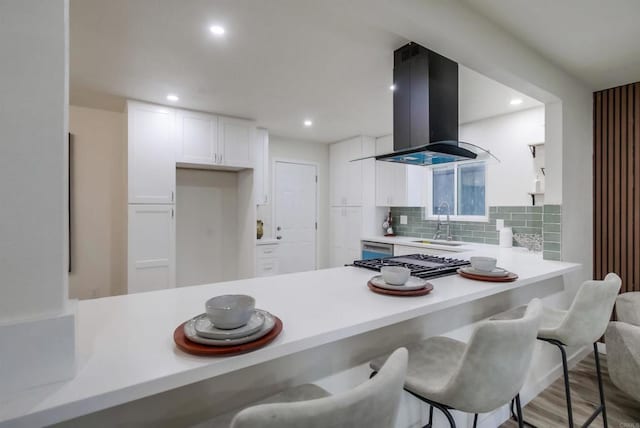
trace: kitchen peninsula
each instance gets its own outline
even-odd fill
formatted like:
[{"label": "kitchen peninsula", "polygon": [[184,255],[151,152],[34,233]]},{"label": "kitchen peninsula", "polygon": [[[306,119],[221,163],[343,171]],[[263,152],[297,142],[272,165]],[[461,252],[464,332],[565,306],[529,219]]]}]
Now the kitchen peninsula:
[{"label": "kitchen peninsula", "polygon": [[[161,426],[165,424],[191,425],[199,421],[180,419],[191,386],[207,404],[200,415],[205,418],[259,397],[290,384],[312,381],[367,362],[371,358],[410,341],[456,329],[528,301],[534,297],[543,297],[561,291],[565,287],[563,275],[580,269],[578,264],[543,260],[539,256],[516,249],[503,249],[493,246],[472,246],[470,251],[456,253],[456,257],[465,258],[478,254],[496,256],[499,265],[518,274],[519,280],[509,283],[488,283],[469,280],[456,275],[432,279],[434,291],[425,297],[401,298],[378,295],[369,291],[366,284],[374,272],[350,266],[323,270],[126,295],[77,302],[78,362],[76,377],[72,380],[34,389],[0,403],[0,427],[32,427],[61,422],[121,405],[127,406],[127,412],[117,412],[117,407],[105,412],[115,412],[111,418],[102,418],[103,423],[123,422],[126,414],[131,417],[135,399],[147,407],[146,422]],[[264,348],[246,354],[220,358],[195,357],[177,350],[171,337],[176,326],[203,311],[205,301],[212,296],[229,293],[254,295],[257,308],[268,310],[282,319],[285,329],[276,340]],[[155,402],[153,414],[149,414],[149,404]],[[161,393],[171,395],[164,402]],[[191,407],[191,415],[199,413]]]}]

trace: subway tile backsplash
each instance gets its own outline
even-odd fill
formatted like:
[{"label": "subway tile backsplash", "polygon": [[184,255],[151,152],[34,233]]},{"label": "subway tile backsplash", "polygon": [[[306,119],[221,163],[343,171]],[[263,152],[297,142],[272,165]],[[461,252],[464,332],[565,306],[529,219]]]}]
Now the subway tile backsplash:
[{"label": "subway tile backsplash", "polygon": [[[513,233],[539,234],[543,236],[543,255],[544,259],[559,260],[561,252],[561,205],[547,205],[543,206],[497,206],[489,208],[489,220],[485,222],[451,221],[451,233],[453,240],[497,245],[499,241],[498,232],[496,228],[496,219],[503,219],[506,226],[513,228]],[[392,207],[391,211],[395,233],[401,236],[413,236],[428,239],[432,239],[436,231],[437,220],[424,220],[424,208],[417,207]],[[408,216],[407,225],[400,225],[400,215]],[[443,239],[446,239],[446,227],[442,228]]]}]

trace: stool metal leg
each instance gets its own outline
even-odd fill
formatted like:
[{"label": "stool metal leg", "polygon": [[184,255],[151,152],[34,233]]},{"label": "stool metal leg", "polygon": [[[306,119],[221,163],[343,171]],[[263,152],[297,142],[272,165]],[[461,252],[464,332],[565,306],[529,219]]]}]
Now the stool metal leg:
[{"label": "stool metal leg", "polygon": [[573,428],[574,427],[572,411],[570,389],[569,376],[568,369],[568,365],[566,356],[566,352],[563,345],[559,342],[555,341],[549,341],[560,349],[562,359],[563,371],[564,382],[568,416],[568,422],[569,428]]},{"label": "stool metal leg", "polygon": [[451,428],[456,428],[455,420],[449,411],[449,409],[447,406],[434,401],[429,400],[405,388],[405,391],[422,401],[429,405],[430,405],[430,423],[422,427],[425,428],[430,428],[432,422],[433,408],[434,406],[443,413],[447,419]]},{"label": "stool metal leg", "polygon": [[474,415],[473,428],[477,428],[478,415],[476,412]]},{"label": "stool metal leg", "polygon": [[[539,428],[523,419],[523,414],[519,394],[517,394],[511,402],[510,407],[511,418],[518,423],[518,426],[520,427]],[[516,410],[513,410],[515,406]]]},{"label": "stool metal leg", "polygon": [[597,343],[594,343],[594,352],[595,360],[597,375],[599,390],[602,412],[603,420],[603,424],[604,428],[608,428],[608,425],[606,412],[605,399],[602,378],[600,363],[599,355],[597,347]]},{"label": "stool metal leg", "polygon": [[596,369],[600,400],[600,404],[599,406],[584,424],[583,427],[589,426],[597,417],[601,412],[603,419],[603,424],[604,428],[608,428],[608,424],[606,414],[605,400],[602,379],[599,355],[596,342],[593,344]]},{"label": "stool metal leg", "polygon": [[515,399],[517,414],[518,427],[520,428],[524,428],[524,423],[523,416],[519,394],[517,394],[515,398]]},{"label": "stool metal leg", "polygon": [[431,405],[429,405],[429,415],[428,428],[432,428],[433,414],[433,406]]}]

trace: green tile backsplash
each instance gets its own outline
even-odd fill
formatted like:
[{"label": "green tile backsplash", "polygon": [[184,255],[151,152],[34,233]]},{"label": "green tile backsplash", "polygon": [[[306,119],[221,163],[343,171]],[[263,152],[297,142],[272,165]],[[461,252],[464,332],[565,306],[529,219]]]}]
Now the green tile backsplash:
[{"label": "green tile backsplash", "polygon": [[[514,233],[538,234],[544,236],[543,253],[543,258],[553,260],[560,260],[561,252],[561,205],[547,205],[543,206],[498,206],[489,208],[489,220],[485,222],[451,221],[451,232],[453,240],[497,245],[500,241],[496,229],[496,219],[503,219],[506,226],[512,227]],[[436,231],[437,220],[424,220],[424,208],[417,207],[392,207],[391,212],[395,233],[401,236],[411,236],[428,239],[432,239]],[[408,220],[406,225],[400,225],[400,215],[406,215]],[[442,228],[443,236],[446,237],[446,228]]]}]

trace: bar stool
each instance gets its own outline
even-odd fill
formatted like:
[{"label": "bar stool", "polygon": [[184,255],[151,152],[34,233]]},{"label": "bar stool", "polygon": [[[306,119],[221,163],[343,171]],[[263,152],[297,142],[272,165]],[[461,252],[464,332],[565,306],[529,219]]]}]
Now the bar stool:
[{"label": "bar stool", "polygon": [[243,410],[226,413],[192,428],[218,427],[245,428],[293,428],[297,427],[314,428],[328,427],[343,428],[357,427],[388,428],[393,426],[397,413],[407,366],[408,354],[406,348],[399,348],[391,354],[377,376],[349,391],[333,395],[316,385],[308,384],[289,389],[256,403]]},{"label": "bar stool", "polygon": [[[538,299],[533,299],[520,319],[482,321],[476,328],[468,344],[445,337],[436,337],[408,346],[409,360],[404,388],[407,392],[430,405],[429,422],[424,428],[432,427],[434,406],[443,412],[452,428],[456,426],[450,411],[453,409],[474,414],[474,427],[477,426],[478,413],[490,412],[508,403],[515,396],[520,410],[518,393],[524,383],[531,359],[542,314],[542,302]],[[376,372],[382,365],[384,358],[380,358],[371,362],[370,367]]]},{"label": "bar stool", "polygon": [[[604,427],[607,428],[606,410],[599,356],[597,348],[597,341],[606,331],[621,284],[621,278],[614,273],[609,273],[603,281],[593,280],[584,282],[579,289],[569,309],[567,311],[544,307],[541,326],[538,332],[538,339],[558,347],[561,353],[569,427],[573,428],[574,424],[573,419],[567,359],[565,348],[571,346],[580,347],[593,345],[599,391],[600,405],[588,419],[582,427],[588,426],[602,412]],[[512,416],[519,421],[520,417]],[[527,425],[533,425],[523,422]]]}]

